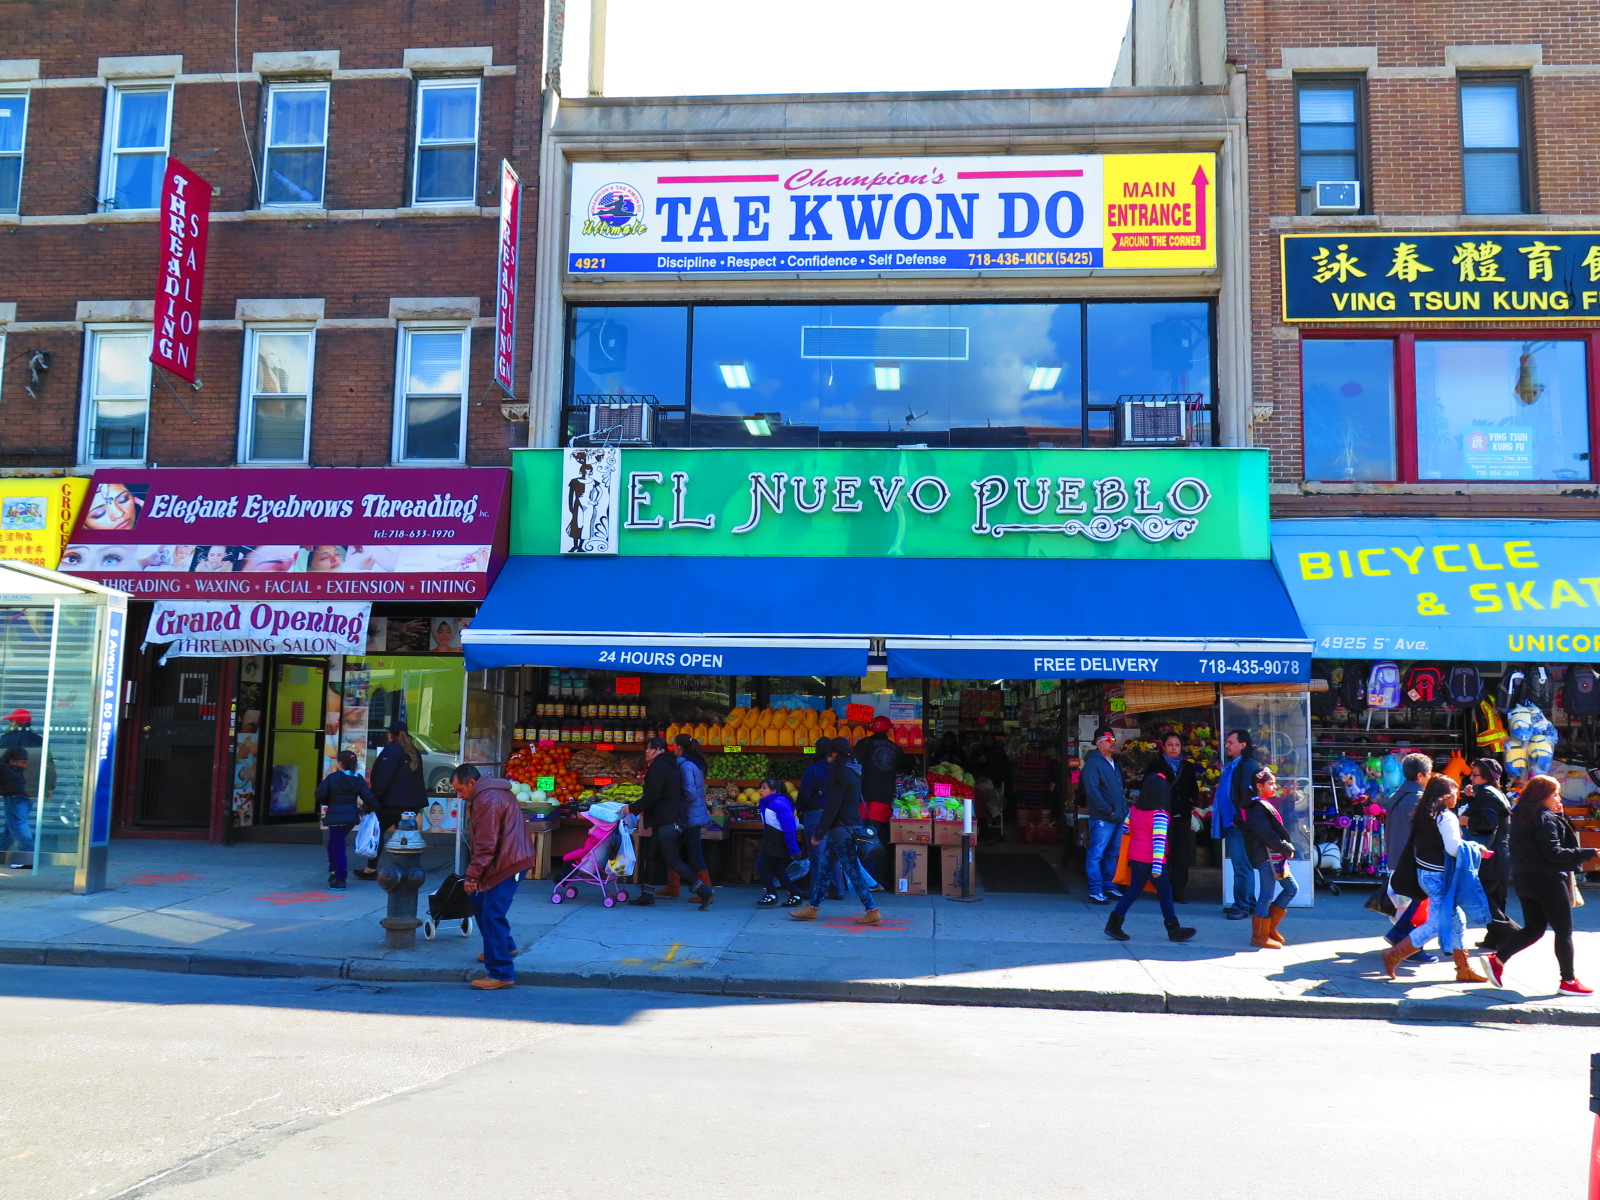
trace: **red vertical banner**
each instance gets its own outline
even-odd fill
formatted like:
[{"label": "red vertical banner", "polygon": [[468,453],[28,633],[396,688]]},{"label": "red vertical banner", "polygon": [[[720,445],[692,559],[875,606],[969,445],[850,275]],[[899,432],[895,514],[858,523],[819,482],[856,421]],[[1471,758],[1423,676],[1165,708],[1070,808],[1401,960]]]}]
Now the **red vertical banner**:
[{"label": "red vertical banner", "polygon": [[507,160],[502,160],[501,195],[496,293],[497,297],[494,378],[509,396],[515,396],[514,353],[520,246],[520,214],[522,187],[517,174]]},{"label": "red vertical banner", "polygon": [[151,361],[193,384],[197,380],[196,364],[211,196],[210,183],[175,159],[169,157],[162,188],[160,211],[160,264],[155,296]]}]

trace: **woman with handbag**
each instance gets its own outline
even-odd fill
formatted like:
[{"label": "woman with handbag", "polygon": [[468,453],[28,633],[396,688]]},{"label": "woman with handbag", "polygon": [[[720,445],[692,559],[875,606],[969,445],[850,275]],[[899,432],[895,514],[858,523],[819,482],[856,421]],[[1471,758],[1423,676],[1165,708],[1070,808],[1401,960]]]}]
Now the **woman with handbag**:
[{"label": "woman with handbag", "polygon": [[371,773],[371,790],[381,829],[379,855],[370,859],[366,868],[355,872],[357,879],[375,880],[383,843],[398,824],[403,812],[422,812],[428,799],[421,757],[405,723],[396,721],[387,728],[388,740],[374,763]]},{"label": "woman with handbag", "polygon": [[862,824],[861,777],[846,739],[835,738],[828,757],[829,771],[823,806],[813,828],[808,829],[813,864],[811,888],[807,904],[791,912],[791,920],[815,921],[836,863],[844,866],[846,879],[865,909],[855,924],[874,925],[880,924],[881,914],[857,861],[856,828]]},{"label": "woman with handbag", "polygon": [[1167,865],[1168,861],[1171,791],[1177,772],[1168,760],[1158,757],[1147,770],[1139,792],[1132,802],[1124,831],[1123,844],[1126,848],[1130,875],[1127,888],[1108,918],[1104,932],[1117,941],[1129,941],[1131,936],[1122,929],[1125,915],[1150,882],[1155,886],[1169,941],[1184,942],[1196,935],[1197,929],[1182,926],[1177,918]]},{"label": "woman with handbag", "polygon": [[[1262,768],[1252,778],[1253,794],[1246,799],[1242,811],[1242,825],[1246,854],[1257,875],[1256,899],[1252,915],[1252,947],[1280,949],[1286,944],[1278,930],[1298,889],[1287,864],[1294,856],[1293,845],[1273,799],[1278,795],[1275,777],[1271,770]],[[1274,882],[1278,893],[1273,895]]]},{"label": "woman with handbag", "polygon": [[1574,874],[1597,855],[1595,850],[1579,846],[1575,830],[1563,814],[1559,781],[1548,775],[1536,775],[1526,784],[1510,819],[1511,880],[1522,908],[1523,927],[1505,938],[1498,949],[1483,960],[1490,982],[1503,988],[1504,966],[1509,959],[1541,939],[1548,928],[1555,933],[1554,947],[1561,975],[1560,994],[1587,995],[1593,992],[1576,978],[1572,937],[1572,908],[1582,902]]},{"label": "woman with handbag", "polygon": [[1511,875],[1510,828],[1512,805],[1499,786],[1503,769],[1496,759],[1485,757],[1477,760],[1472,764],[1469,787],[1461,793],[1465,804],[1465,825],[1468,836],[1494,855],[1480,867],[1480,877],[1490,914],[1485,936],[1477,948],[1493,950],[1520,926],[1507,915],[1505,907]]},{"label": "woman with handbag", "polygon": [[328,884],[331,889],[342,890],[347,886],[348,863],[346,841],[351,831],[371,807],[372,797],[367,782],[359,772],[357,755],[351,750],[340,750],[337,756],[338,768],[316,785],[315,798],[320,807],[320,823],[326,834],[326,846],[329,869]]},{"label": "woman with handbag", "polygon": [[[1402,940],[1382,954],[1383,968],[1394,979],[1399,963],[1437,936],[1442,950],[1451,953],[1456,970],[1455,981],[1461,983],[1486,982],[1486,978],[1473,971],[1465,949],[1466,913],[1447,896],[1447,859],[1459,859],[1462,845],[1461,825],[1455,811],[1458,800],[1458,784],[1446,775],[1432,775],[1411,815],[1410,857],[1415,866],[1417,884],[1428,900],[1428,917]],[[1402,868],[1397,868],[1397,878],[1402,874]]]},{"label": "woman with handbag", "polygon": [[[711,882],[703,852],[702,833],[712,823],[706,797],[706,780],[708,764],[699,741],[689,734],[678,734],[674,740],[673,749],[681,775],[687,815],[682,833],[681,844],[684,859],[704,889],[711,889]],[[668,870],[668,887],[657,891],[658,896],[678,896],[680,888],[676,873]]]}]

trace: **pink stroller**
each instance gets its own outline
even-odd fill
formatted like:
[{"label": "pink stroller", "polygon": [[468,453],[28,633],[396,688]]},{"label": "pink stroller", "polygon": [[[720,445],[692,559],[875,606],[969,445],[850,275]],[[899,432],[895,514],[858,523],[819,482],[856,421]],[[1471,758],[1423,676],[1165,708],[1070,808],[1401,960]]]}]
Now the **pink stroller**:
[{"label": "pink stroller", "polygon": [[563,861],[572,864],[571,869],[555,881],[551,902],[558,904],[578,897],[577,883],[593,883],[601,888],[603,905],[608,908],[628,901],[629,896],[608,864],[626,842],[631,851],[630,827],[632,823],[625,805],[613,802],[602,802],[593,805],[582,814],[593,825],[581,847],[562,855]]}]

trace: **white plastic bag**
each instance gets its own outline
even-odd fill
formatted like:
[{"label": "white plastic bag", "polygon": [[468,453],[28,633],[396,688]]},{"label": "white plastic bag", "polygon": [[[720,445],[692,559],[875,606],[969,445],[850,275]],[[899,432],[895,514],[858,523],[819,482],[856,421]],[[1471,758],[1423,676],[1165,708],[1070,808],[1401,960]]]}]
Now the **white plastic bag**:
[{"label": "white plastic bag", "polygon": [[381,830],[376,813],[367,813],[362,818],[357,828],[354,843],[354,851],[356,855],[370,859],[376,858],[379,852]]}]

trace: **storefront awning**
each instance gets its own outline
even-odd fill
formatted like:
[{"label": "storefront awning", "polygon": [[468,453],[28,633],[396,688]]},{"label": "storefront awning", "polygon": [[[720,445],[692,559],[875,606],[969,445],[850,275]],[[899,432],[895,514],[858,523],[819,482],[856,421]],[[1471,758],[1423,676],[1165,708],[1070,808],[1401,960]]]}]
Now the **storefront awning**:
[{"label": "storefront awning", "polygon": [[738,559],[512,556],[463,642],[469,669],[521,665],[711,674],[858,675],[865,673],[870,639],[885,639],[891,678],[1120,678],[1239,682],[1304,680],[1311,651],[1273,566],[1267,561],[814,559]]},{"label": "storefront awning", "polygon": [[1600,657],[1600,521],[1350,520],[1279,520],[1272,525],[1274,553],[1318,657],[1551,662],[1591,661]]}]

